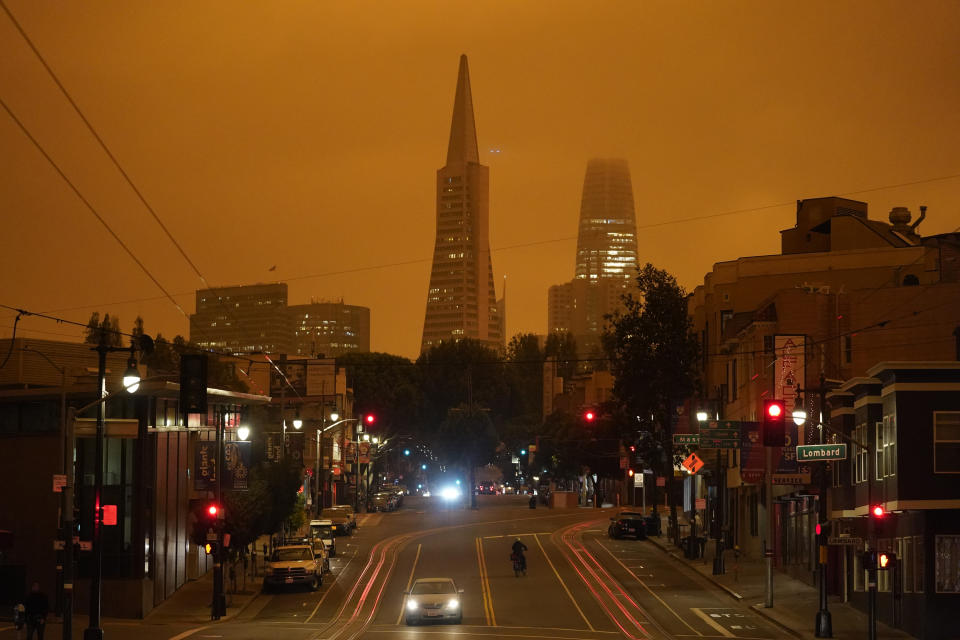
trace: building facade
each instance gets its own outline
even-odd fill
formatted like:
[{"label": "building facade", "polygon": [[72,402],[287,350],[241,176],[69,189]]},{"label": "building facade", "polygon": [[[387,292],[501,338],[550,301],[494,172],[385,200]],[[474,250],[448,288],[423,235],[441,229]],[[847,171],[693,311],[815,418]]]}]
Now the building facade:
[{"label": "building facade", "polygon": [[[212,567],[212,561],[191,538],[193,505],[214,495],[200,485],[198,449],[215,441],[215,425],[225,424],[225,440],[233,443],[242,416],[252,406],[269,404],[267,396],[208,389],[208,415],[192,415],[187,423],[179,412],[179,386],[173,382],[145,379],[136,393],[114,395],[106,403],[106,434],[104,450],[103,504],[116,506],[117,524],[103,527],[102,606],[103,616],[139,618],[169,597],[188,580],[197,578]],[[81,540],[74,554],[74,606],[77,613],[87,610],[93,558],[88,548],[94,522],[95,416],[97,355],[85,344],[16,339],[13,344],[11,362],[0,373],[0,482],[18,489],[6,492],[0,516],[0,530],[8,531],[12,544],[3,550],[1,566],[3,589],[0,599],[21,598],[28,585],[36,580],[58,605],[63,581],[57,568],[63,565],[62,551],[54,550],[54,541],[62,538],[59,519],[63,494],[50,491],[53,474],[72,474],[74,478],[75,535]],[[108,355],[106,389],[117,390],[126,367],[126,353]],[[78,409],[91,406],[74,421],[75,446],[66,439],[69,408]],[[10,340],[2,340],[0,348],[10,349]],[[63,454],[73,448],[73,456]],[[64,463],[72,457],[74,465]]]},{"label": "building facade", "polygon": [[605,316],[620,308],[620,298],[632,282],[638,265],[635,210],[628,163],[622,159],[591,159],[588,164],[583,184],[574,280],[550,287],[548,295],[548,332],[567,331],[575,336],[581,353],[589,354],[599,349],[600,337],[605,327]]},{"label": "building facade", "polygon": [[460,59],[452,122],[445,166],[437,171],[436,228],[435,248],[428,291],[421,350],[425,351],[441,342],[469,338],[500,350],[504,343],[495,291],[489,240],[489,169],[480,163],[467,59],[464,54]]},{"label": "building facade", "polygon": [[352,352],[370,352],[370,308],[338,302],[313,302],[301,305],[289,305],[287,285],[282,282],[200,290],[196,292],[196,313],[190,316],[190,341],[201,347],[229,353],[264,353],[306,356],[335,356]]},{"label": "building facade", "polygon": [[290,353],[292,346],[292,333],[288,311],[288,289],[286,283],[273,283],[206,289],[196,291],[196,312],[190,316],[190,340],[203,348],[234,353],[264,352],[269,353]]},{"label": "building facade", "polygon": [[290,321],[293,332],[293,346],[291,354],[299,356],[320,357],[326,356],[333,357],[352,352],[370,352],[370,308],[353,305],[347,305],[341,302],[323,302],[289,306]]},{"label": "building facade", "polygon": [[[707,464],[710,486],[699,489],[708,500],[706,521],[715,523],[710,535],[720,532],[730,546],[737,544],[743,557],[762,558],[764,548],[772,548],[777,568],[812,582],[815,575],[818,554],[814,534],[816,524],[832,518],[835,532],[860,536],[873,489],[868,489],[867,457],[881,454],[849,447],[849,460],[807,463],[797,460],[795,445],[830,442],[831,436],[820,428],[820,415],[826,424],[836,421],[844,433],[863,443],[869,437],[890,449],[897,436],[883,426],[889,396],[899,398],[896,385],[885,390],[882,380],[900,375],[900,390],[907,390],[920,380],[906,380],[906,374],[889,374],[878,363],[891,361],[925,361],[926,369],[948,370],[959,357],[960,279],[956,272],[960,233],[921,237],[904,208],[893,209],[889,223],[868,219],[866,203],[831,197],[798,202],[796,227],[782,232],[782,253],[770,256],[754,256],[717,264],[689,297],[689,311],[702,348],[701,376],[703,395],[689,402],[724,420],[741,421],[741,449],[699,449],[698,454]],[[857,595],[853,551],[840,544],[829,547],[827,586],[831,594],[865,607],[865,595]],[[770,477],[764,467],[765,448],[757,444],[763,401],[772,397],[784,399],[789,447],[773,448]],[[910,503],[923,514],[906,518],[901,538],[925,536],[923,544],[935,544],[935,531],[917,534],[915,522],[933,523],[939,534],[954,535],[957,505],[935,501],[925,505]],[[923,628],[917,617],[920,605],[901,608],[902,617],[887,621],[914,631]],[[899,464],[927,466],[925,457],[899,449]],[[933,479],[924,487],[940,486],[930,494],[931,498],[952,481],[946,474]],[[920,429],[917,437],[932,442],[928,427],[910,419],[911,429]],[[803,408],[809,418],[797,426],[789,418],[794,408]],[[953,380],[934,380],[925,374],[935,389]],[[835,486],[824,504],[822,485]],[[953,411],[953,404],[941,401],[936,410]],[[910,543],[891,537],[891,549]],[[933,571],[931,554],[922,561],[928,572]],[[854,489],[842,485],[853,472]],[[924,615],[940,615],[930,603]],[[910,500],[920,500],[919,492],[910,493]],[[896,510],[899,503],[891,501],[888,508]]]}]

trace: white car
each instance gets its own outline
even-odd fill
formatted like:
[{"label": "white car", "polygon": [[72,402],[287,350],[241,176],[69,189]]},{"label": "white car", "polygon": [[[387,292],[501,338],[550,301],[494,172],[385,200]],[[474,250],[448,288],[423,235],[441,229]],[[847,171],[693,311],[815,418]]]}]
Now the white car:
[{"label": "white car", "polygon": [[332,557],[336,556],[336,551],[335,526],[332,520],[327,519],[315,520],[310,521],[310,536],[313,538],[321,538],[327,550],[328,555]]},{"label": "white car", "polygon": [[457,588],[453,580],[449,578],[420,578],[414,582],[410,591],[406,594],[405,609],[405,619],[407,625],[413,625],[423,621],[436,620],[447,620],[459,625],[462,621],[461,595],[463,590]]}]

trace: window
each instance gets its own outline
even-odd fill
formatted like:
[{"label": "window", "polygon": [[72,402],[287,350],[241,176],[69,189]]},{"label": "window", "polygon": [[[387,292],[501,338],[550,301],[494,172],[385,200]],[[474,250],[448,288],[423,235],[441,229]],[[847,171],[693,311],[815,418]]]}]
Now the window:
[{"label": "window", "polygon": [[852,336],[844,336],[844,364],[848,365],[852,363]]},{"label": "window", "polygon": [[876,440],[875,443],[875,474],[877,481],[884,477],[885,464],[884,457],[885,450],[884,445],[884,424],[888,418],[885,417],[883,421],[879,421],[875,423]]},{"label": "window", "polygon": [[884,457],[886,466],[884,476],[895,476],[897,465],[896,448],[897,444],[896,421],[896,415],[892,415],[884,418],[884,449],[885,447]]},{"label": "window", "polygon": [[[856,451],[854,464],[852,466],[852,480],[855,484],[867,481],[868,477],[868,451],[858,446],[853,447]],[[860,442],[865,442],[867,438],[867,424],[861,424],[854,429],[854,439]]]},{"label": "window", "polygon": [[914,591],[917,593],[925,593],[925,551],[924,538],[921,536],[915,536],[913,540],[914,552],[914,564],[915,568],[914,575]]},{"label": "window", "polygon": [[960,473],[960,412],[934,412],[934,473]]},{"label": "window", "polygon": [[936,535],[935,540],[935,587],[936,593],[960,593],[960,535]]}]

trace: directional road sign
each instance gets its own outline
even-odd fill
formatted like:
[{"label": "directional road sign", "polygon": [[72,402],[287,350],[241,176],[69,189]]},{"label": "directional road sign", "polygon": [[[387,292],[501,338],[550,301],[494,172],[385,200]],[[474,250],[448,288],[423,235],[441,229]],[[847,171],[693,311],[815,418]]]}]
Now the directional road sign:
[{"label": "directional road sign", "polygon": [[700,445],[700,434],[673,434],[673,444],[678,445]]},{"label": "directional road sign", "polygon": [[847,458],[846,444],[841,443],[837,444],[797,445],[797,461],[803,461],[836,460],[843,460]]}]

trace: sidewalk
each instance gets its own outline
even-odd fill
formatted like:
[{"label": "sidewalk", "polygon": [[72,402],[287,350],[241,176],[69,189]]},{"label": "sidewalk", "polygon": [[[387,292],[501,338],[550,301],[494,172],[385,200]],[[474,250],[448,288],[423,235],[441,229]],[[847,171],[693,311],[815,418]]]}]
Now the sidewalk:
[{"label": "sidewalk", "polygon": [[[211,604],[213,587],[213,571],[208,571],[204,576],[186,583],[169,598],[152,610],[142,621],[149,624],[196,623],[209,623],[211,619]],[[261,591],[263,576],[252,577],[247,574],[245,586],[242,577],[238,576],[236,593],[231,593],[229,578],[225,585],[227,605],[227,613],[220,620],[231,619],[240,614],[254,599]]]},{"label": "sidewalk", "polygon": [[[813,639],[816,614],[819,609],[819,594],[816,588],[774,569],[774,605],[771,609],[764,606],[766,594],[766,569],[764,559],[736,560],[732,551],[727,550],[724,555],[726,573],[722,575],[712,575],[715,544],[714,540],[708,540],[703,558],[694,560],[684,559],[682,550],[664,535],[660,537],[652,536],[648,540],[676,559],[699,572],[707,579],[727,592],[734,599],[745,603],[758,613],[797,638]],[[831,597],[828,607],[831,614],[833,639],[860,639],[867,636],[867,615],[847,604],[835,600]],[[910,639],[914,637],[878,622],[877,639]],[[662,530],[666,532],[666,519],[664,515]]]}]

